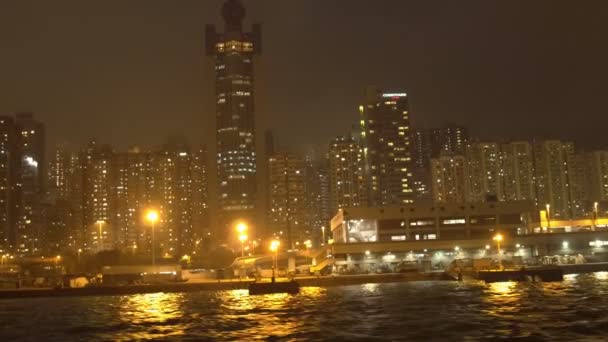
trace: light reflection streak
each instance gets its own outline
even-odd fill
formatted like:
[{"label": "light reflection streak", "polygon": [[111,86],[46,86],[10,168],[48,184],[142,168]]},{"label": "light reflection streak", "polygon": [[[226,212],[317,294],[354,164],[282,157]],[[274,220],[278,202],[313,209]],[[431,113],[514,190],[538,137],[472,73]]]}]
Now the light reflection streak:
[{"label": "light reflection streak", "polygon": [[300,312],[305,305],[316,302],[326,296],[327,290],[319,287],[302,287],[298,295],[291,295],[282,293],[265,295],[249,296],[248,290],[235,290],[219,292],[218,297],[222,307],[223,319],[239,323],[244,329],[235,333],[244,340],[252,340],[271,337],[282,338],[309,330],[303,327],[311,322],[301,319]]},{"label": "light reflection streak", "polygon": [[120,308],[119,312],[120,318],[123,322],[132,325],[145,325],[154,324],[158,325],[157,333],[144,333],[132,337],[140,339],[156,338],[164,336],[179,336],[184,334],[185,325],[177,325],[172,321],[177,321],[182,315],[181,308],[184,294],[180,293],[151,293],[149,294],[143,294],[127,296],[121,298]]},{"label": "light reflection streak", "polygon": [[594,272],[593,274],[596,279],[601,280],[607,280],[608,278],[608,272],[604,271],[600,271],[602,272]]}]

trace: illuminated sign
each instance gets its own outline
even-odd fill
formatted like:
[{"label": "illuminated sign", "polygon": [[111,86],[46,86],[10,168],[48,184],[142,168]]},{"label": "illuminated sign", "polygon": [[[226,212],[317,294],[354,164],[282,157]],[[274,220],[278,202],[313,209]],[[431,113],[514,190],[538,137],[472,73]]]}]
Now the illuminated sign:
[{"label": "illuminated sign", "polygon": [[385,98],[394,98],[405,97],[408,95],[405,93],[389,93],[381,95]]}]

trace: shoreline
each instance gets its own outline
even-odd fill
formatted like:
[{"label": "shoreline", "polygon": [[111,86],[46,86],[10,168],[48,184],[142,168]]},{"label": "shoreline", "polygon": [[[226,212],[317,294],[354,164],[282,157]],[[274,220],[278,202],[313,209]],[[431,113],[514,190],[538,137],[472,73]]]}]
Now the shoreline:
[{"label": "shoreline", "polygon": [[[78,288],[63,288],[59,289],[43,288],[39,289],[31,288],[0,290],[0,299],[40,298],[90,296],[104,296],[140,294],[164,292],[169,293],[195,292],[202,291],[219,291],[243,289],[248,289],[248,285],[255,280],[225,280],[221,281],[189,282],[142,285],[114,286],[102,286]],[[356,275],[348,275],[317,277],[304,277],[295,279],[301,287],[326,287],[356,285],[370,283],[390,283],[424,281],[446,281],[453,280],[446,274],[442,272],[436,273],[419,273]]]}]

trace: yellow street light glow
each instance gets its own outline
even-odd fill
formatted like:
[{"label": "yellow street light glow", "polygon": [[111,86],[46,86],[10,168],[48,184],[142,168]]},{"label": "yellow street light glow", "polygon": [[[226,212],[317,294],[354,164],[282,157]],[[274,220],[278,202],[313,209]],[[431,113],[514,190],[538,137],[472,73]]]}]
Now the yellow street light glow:
[{"label": "yellow street light glow", "polygon": [[272,240],[270,245],[270,249],[272,252],[276,252],[278,249],[280,245],[280,241],[276,240]]},{"label": "yellow street light glow", "polygon": [[248,228],[246,224],[242,222],[241,222],[237,224],[236,229],[238,233],[244,233]]},{"label": "yellow street light glow", "polygon": [[159,217],[159,215],[157,211],[155,210],[150,210],[146,215],[146,219],[151,222],[153,223],[157,221]]},{"label": "yellow street light glow", "polygon": [[249,237],[245,234],[241,234],[240,236],[239,234],[239,239],[241,242],[241,243],[245,242],[248,238]]},{"label": "yellow street light glow", "polygon": [[494,242],[495,241],[500,242],[504,239],[503,238],[502,234],[499,233],[497,234],[493,237]]}]

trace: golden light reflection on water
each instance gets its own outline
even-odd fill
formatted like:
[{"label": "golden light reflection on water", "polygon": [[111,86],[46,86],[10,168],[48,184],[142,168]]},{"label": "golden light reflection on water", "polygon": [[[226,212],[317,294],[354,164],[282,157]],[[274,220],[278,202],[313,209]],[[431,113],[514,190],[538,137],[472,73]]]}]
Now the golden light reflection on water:
[{"label": "golden light reflection on water", "polygon": [[222,315],[225,319],[240,322],[246,321],[246,327],[238,333],[244,338],[251,340],[271,337],[283,337],[295,334],[307,330],[302,326],[312,323],[301,318],[298,312],[302,307],[303,303],[311,303],[326,296],[327,290],[319,287],[302,287],[298,295],[291,295],[282,293],[265,295],[249,296],[248,290],[238,290],[224,291],[218,294],[222,309],[226,314]]},{"label": "golden light reflection on water", "polygon": [[497,282],[491,283],[489,287],[491,291],[497,295],[511,295],[516,284],[516,282],[510,281],[508,282]]},{"label": "golden light reflection on water", "polygon": [[[178,336],[184,333],[184,326],[172,324],[171,320],[177,320],[182,316],[181,307],[184,294],[180,293],[153,293],[149,294],[141,294],[122,297],[119,313],[121,321],[130,325],[142,325],[157,324],[159,327],[157,334],[144,333],[145,336],[139,335],[130,338],[153,338],[161,336]],[[163,329],[163,324],[166,324],[166,329]]]},{"label": "golden light reflection on water", "polygon": [[485,291],[486,295],[482,297],[484,302],[490,306],[485,311],[486,313],[493,316],[503,316],[515,313],[519,309],[517,304],[521,297],[521,292],[517,288],[517,282],[510,281],[508,282],[500,282],[490,283]]},{"label": "golden light reflection on water", "polygon": [[362,285],[363,289],[371,293],[375,293],[378,289],[379,288],[379,284],[375,283],[367,283],[369,284],[364,284]]},{"label": "golden light reflection on water", "polygon": [[604,271],[600,271],[602,272],[594,272],[593,274],[596,279],[601,280],[607,280],[608,278],[608,272]]}]

